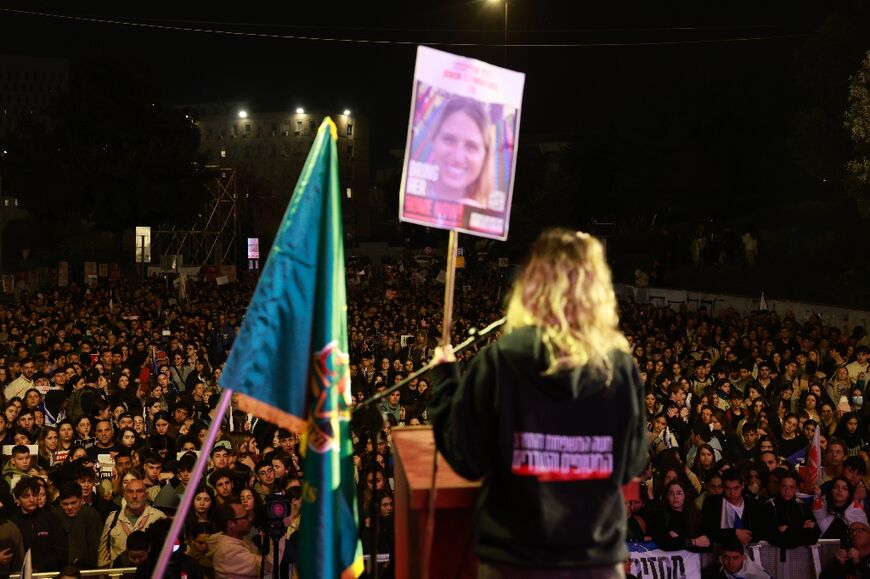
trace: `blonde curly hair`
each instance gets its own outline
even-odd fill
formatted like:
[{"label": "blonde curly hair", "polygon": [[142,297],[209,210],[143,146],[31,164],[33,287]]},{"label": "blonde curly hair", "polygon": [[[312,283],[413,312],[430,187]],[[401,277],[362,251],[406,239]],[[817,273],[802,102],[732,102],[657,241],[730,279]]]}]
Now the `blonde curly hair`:
[{"label": "blonde curly hair", "polygon": [[613,288],[610,269],[605,260],[603,247],[599,240],[586,233],[557,228],[544,231],[534,243],[527,262],[515,281],[507,303],[507,330],[529,326],[540,328],[543,342],[549,354],[549,365],[546,374],[583,367],[603,372],[609,383],[612,373],[609,352],[613,350],[630,351],[627,340],[618,328],[617,304]]}]

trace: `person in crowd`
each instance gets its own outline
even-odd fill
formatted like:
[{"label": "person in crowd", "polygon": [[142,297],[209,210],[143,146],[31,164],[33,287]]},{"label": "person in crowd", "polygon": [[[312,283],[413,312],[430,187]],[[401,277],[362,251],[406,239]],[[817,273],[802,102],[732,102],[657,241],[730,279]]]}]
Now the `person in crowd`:
[{"label": "person in crowd", "polygon": [[687,495],[686,488],[678,481],[671,481],[665,486],[659,514],[650,523],[650,534],[655,542],[661,549],[670,551],[681,550],[704,551],[709,549],[712,544],[710,538],[701,532],[701,514],[691,497]]},{"label": "person in crowd", "polygon": [[13,494],[18,505],[18,509],[14,511],[10,519],[20,529],[25,549],[32,552],[32,563],[34,571],[50,571],[60,569],[67,564],[68,555],[67,536],[62,523],[58,516],[46,508],[41,508],[38,503],[41,488],[35,477],[26,476],[22,478],[13,489]]},{"label": "person in crowd", "polygon": [[67,563],[85,569],[92,569],[97,567],[98,559],[98,545],[103,521],[95,509],[83,502],[81,486],[75,482],[66,482],[61,488],[59,498],[59,505],[51,509],[60,520],[66,533],[68,548]]},{"label": "person in crowd", "polygon": [[106,518],[100,539],[98,561],[99,567],[107,567],[125,550],[127,537],[134,531],[147,529],[148,526],[156,521],[165,517],[163,513],[149,505],[147,501],[145,483],[141,480],[132,480],[126,485],[124,497],[126,505],[123,511],[118,510]]},{"label": "person in crowd", "polygon": [[15,507],[13,496],[8,485],[0,480],[0,575],[8,575],[21,569],[25,553],[24,541],[19,526],[9,519]]},{"label": "person in crowd", "polygon": [[142,530],[134,530],[127,538],[125,550],[112,560],[111,568],[124,568],[137,567],[145,563],[148,558],[150,546],[146,532]]},{"label": "person in crowd", "polygon": [[744,495],[745,485],[741,472],[737,469],[727,469],[722,476],[723,491],[721,495],[708,497],[704,502],[701,512],[701,531],[717,544],[721,544],[731,540],[736,540],[743,545],[764,540],[766,527],[766,514],[761,503],[752,497]]},{"label": "person in crowd", "polygon": [[867,524],[867,516],[861,503],[855,500],[855,486],[844,476],[840,476],[833,479],[824,493],[819,489],[812,506],[812,512],[818,525],[822,539],[834,539],[843,540],[848,538],[851,522],[862,522]]},{"label": "person in crowd", "polygon": [[783,549],[790,549],[815,543],[820,537],[819,527],[809,507],[797,498],[799,480],[798,475],[793,472],[784,470],[779,478],[779,489],[776,496],[768,500],[765,504],[769,525],[766,535],[769,542]]},{"label": "person in crowd", "polygon": [[719,566],[705,570],[702,574],[702,579],[732,579],[736,578],[747,579],[770,579],[770,574],[758,563],[754,561],[746,555],[744,544],[732,537],[726,540],[721,544],[717,561]]},{"label": "person in crowd", "polygon": [[[220,508],[218,517],[223,533],[217,536],[213,564],[215,579],[230,579],[235,577],[246,576],[257,573],[263,563],[264,572],[267,576],[271,576],[273,565],[273,557],[268,553],[261,553],[248,537],[253,525],[253,517],[237,500],[223,504]],[[284,539],[279,542],[279,561],[283,553]]]},{"label": "person in crowd", "polygon": [[835,561],[825,569],[819,579],[833,579],[870,576],[870,526],[862,522],[852,522],[849,528],[850,541],[841,544],[835,555]]}]

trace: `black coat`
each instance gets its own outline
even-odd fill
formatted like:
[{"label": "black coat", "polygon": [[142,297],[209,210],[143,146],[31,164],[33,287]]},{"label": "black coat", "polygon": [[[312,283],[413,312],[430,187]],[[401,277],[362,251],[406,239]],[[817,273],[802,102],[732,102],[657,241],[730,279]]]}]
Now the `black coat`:
[{"label": "black coat", "polygon": [[458,364],[443,364],[432,369],[433,394],[428,408],[438,449],[458,474],[471,480],[485,477],[478,501],[477,555],[481,560],[533,567],[570,568],[621,564],[626,558],[626,518],[620,486],[642,473],[648,461],[646,421],[644,415],[644,392],[634,360],[626,353],[614,351],[611,355],[613,379],[607,385],[598,375],[583,370],[545,375],[548,352],[535,328],[520,328],[481,350],[460,379]]},{"label": "black coat", "polygon": [[[767,540],[772,544],[787,549],[815,544],[820,536],[820,532],[810,508],[804,503],[798,500],[786,501],[777,498],[768,500],[765,506],[769,526]],[[811,527],[803,527],[808,521],[812,523]],[[787,526],[783,531],[778,528],[783,525]]]},{"label": "black coat", "polygon": [[[705,498],[703,503],[701,521],[701,527],[703,534],[707,535],[714,543],[721,543],[727,539],[736,540],[735,528],[721,528],[722,512],[724,505],[724,498],[721,494]],[[744,497],[743,528],[752,532],[752,543],[767,539],[768,526],[765,519],[766,513],[763,505],[751,497]]]}]

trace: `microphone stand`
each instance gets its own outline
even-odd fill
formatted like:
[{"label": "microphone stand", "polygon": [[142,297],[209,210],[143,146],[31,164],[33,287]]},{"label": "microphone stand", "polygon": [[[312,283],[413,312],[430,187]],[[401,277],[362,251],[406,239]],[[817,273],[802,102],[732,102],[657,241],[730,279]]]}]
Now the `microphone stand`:
[{"label": "microphone stand", "polygon": [[[399,382],[355,405],[353,409],[354,413],[370,406],[378,402],[411,381],[426,373],[434,367],[434,363],[430,362]],[[469,337],[454,348],[454,352],[457,353],[485,339],[493,332],[501,327],[506,321],[506,317],[502,317],[479,331],[475,328],[468,329]]]},{"label": "microphone stand", "polygon": [[[434,518],[436,490],[436,482],[438,467],[438,454],[436,450],[433,460],[432,482],[429,494],[429,500],[427,522],[425,532],[425,538],[423,579],[428,579],[431,560],[431,552],[434,535]],[[429,362],[403,380],[361,402],[354,407],[353,412],[360,410],[367,411],[370,415],[377,411],[382,425],[383,415],[371,406],[431,369],[435,364]],[[506,323],[506,317],[502,317],[479,331],[475,327],[468,330],[469,337],[454,348],[454,354],[485,339],[493,332]],[[370,531],[373,538],[373,544],[370,553],[373,573],[373,577],[377,578],[379,570],[377,566],[377,542],[379,531],[379,512],[372,504],[373,517],[377,517],[371,521]],[[375,486],[373,483],[373,501],[374,503]]]}]

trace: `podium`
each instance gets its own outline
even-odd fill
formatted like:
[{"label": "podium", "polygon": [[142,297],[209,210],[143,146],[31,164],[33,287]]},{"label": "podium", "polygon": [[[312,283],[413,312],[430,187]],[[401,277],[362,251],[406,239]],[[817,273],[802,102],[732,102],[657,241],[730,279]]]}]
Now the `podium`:
[{"label": "podium", "polygon": [[[395,579],[415,579],[421,576],[422,565],[435,445],[431,427],[393,428],[392,434],[394,462]],[[439,457],[436,489],[435,522],[430,574],[430,578],[455,577],[474,579],[477,567],[473,544],[474,520],[474,507],[480,483],[467,481],[455,473],[443,458]]]}]

